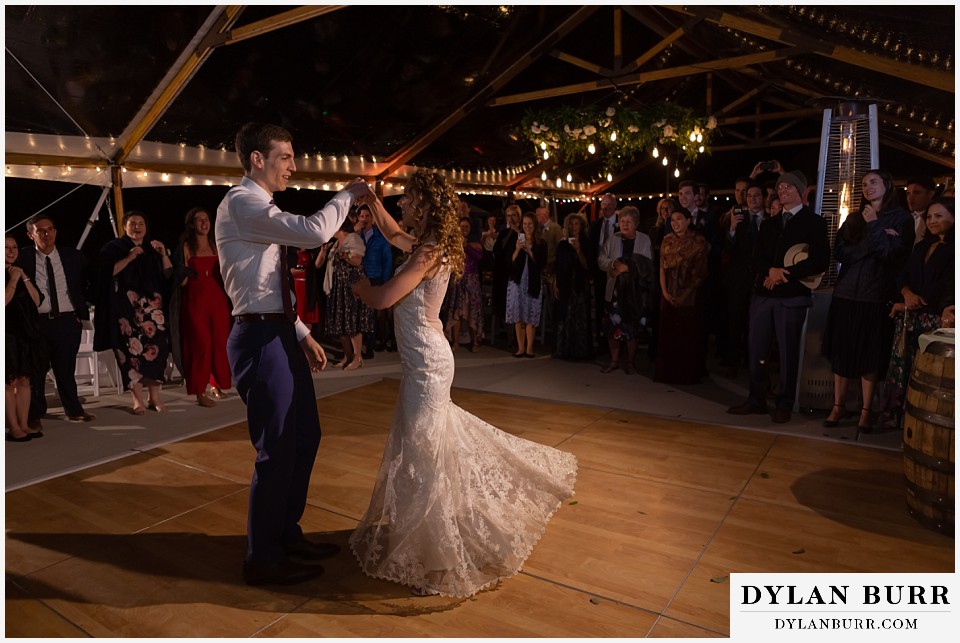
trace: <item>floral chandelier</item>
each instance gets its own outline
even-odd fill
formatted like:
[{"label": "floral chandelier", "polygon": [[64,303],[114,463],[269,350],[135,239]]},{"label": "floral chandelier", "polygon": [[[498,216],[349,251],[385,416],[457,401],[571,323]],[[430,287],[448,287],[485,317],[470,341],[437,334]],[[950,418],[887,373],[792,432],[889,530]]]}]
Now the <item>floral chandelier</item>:
[{"label": "floral chandelier", "polygon": [[599,157],[608,179],[641,154],[648,152],[665,166],[675,165],[675,175],[679,177],[679,160],[684,158],[692,162],[701,154],[708,154],[712,136],[717,133],[715,117],[697,118],[691,109],[667,102],[638,109],[611,106],[604,109],[593,106],[572,107],[566,106],[527,112],[522,121],[522,130],[526,138],[534,144],[538,158],[545,160],[555,157],[562,162],[568,164]]}]

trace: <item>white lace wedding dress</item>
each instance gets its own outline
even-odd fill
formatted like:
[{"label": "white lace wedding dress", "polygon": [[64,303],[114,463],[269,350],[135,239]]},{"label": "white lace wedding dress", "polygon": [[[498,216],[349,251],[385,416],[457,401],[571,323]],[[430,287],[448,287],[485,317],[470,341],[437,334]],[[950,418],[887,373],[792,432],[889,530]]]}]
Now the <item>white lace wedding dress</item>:
[{"label": "white lace wedding dress", "polygon": [[425,280],[395,306],[395,329],[403,373],[395,413],[370,505],[349,541],[364,573],[443,595],[470,596],[489,584],[517,573],[543,532],[550,517],[572,493],[578,463],[573,455],[507,434],[453,404],[449,394],[454,375],[454,356],[443,334],[439,314],[450,273],[445,267],[432,280]]}]

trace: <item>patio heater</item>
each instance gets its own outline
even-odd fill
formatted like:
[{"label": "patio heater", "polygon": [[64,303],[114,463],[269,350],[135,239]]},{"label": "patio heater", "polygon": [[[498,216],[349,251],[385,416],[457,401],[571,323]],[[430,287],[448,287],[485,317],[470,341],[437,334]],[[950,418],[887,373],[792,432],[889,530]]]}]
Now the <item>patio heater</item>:
[{"label": "patio heater", "polygon": [[812,306],[808,313],[803,336],[795,410],[828,409],[833,406],[833,376],[829,362],[820,353],[833,287],[836,281],[838,266],[832,252],[838,229],[848,215],[859,208],[861,197],[861,181],[866,172],[879,166],[878,124],[877,105],[856,101],[841,101],[837,107],[824,109],[816,188],[815,202],[811,205],[827,222],[831,253],[829,266],[819,287],[812,292]]}]

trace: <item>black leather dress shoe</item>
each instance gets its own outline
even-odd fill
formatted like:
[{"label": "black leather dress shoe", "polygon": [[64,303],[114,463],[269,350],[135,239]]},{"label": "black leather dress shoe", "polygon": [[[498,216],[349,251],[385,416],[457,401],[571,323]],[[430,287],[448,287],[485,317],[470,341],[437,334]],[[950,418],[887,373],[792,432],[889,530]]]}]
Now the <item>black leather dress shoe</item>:
[{"label": "black leather dress shoe", "polygon": [[243,578],[246,583],[253,586],[266,585],[288,585],[303,582],[317,577],[323,574],[324,570],[322,566],[316,565],[306,565],[287,559],[279,562],[268,563],[245,562],[243,566]]},{"label": "black leather dress shoe", "polygon": [[774,411],[772,419],[774,423],[786,423],[790,421],[792,416],[790,409],[778,408]]},{"label": "black leather dress shoe", "polygon": [[341,549],[338,545],[331,543],[316,543],[303,539],[291,545],[284,546],[284,550],[289,560],[294,561],[301,564],[314,566],[319,561],[333,557],[340,553]]},{"label": "black leather dress shoe", "polygon": [[755,406],[748,401],[740,405],[730,407],[727,411],[728,414],[738,415],[759,414],[767,414],[768,410],[764,407]]}]

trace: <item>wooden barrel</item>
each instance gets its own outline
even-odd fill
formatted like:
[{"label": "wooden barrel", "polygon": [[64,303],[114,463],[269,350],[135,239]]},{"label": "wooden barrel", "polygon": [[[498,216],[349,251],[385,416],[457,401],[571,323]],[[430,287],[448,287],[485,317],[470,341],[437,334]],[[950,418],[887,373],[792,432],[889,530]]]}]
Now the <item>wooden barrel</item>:
[{"label": "wooden barrel", "polygon": [[910,514],[922,524],[950,536],[954,536],[954,471],[955,467],[954,416],[954,344],[935,341],[927,345],[925,352],[917,354],[906,395],[903,442],[907,505]]}]

